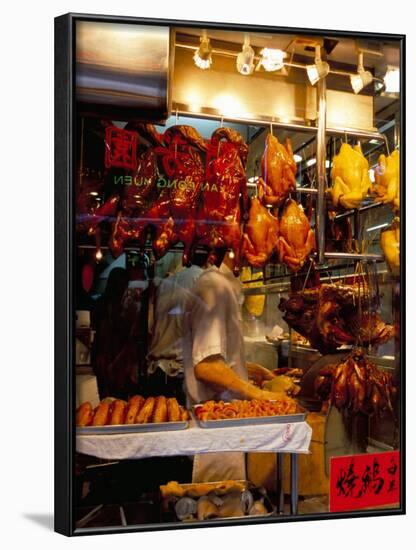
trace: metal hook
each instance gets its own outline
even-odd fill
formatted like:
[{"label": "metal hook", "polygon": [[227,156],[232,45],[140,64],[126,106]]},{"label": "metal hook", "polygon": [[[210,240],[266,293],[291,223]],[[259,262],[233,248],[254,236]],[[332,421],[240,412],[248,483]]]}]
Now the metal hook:
[{"label": "metal hook", "polygon": [[273,137],[273,122],[270,122],[270,132]]},{"label": "metal hook", "polygon": [[220,126],[222,129],[224,126],[224,117],[225,116],[221,115]]},{"label": "metal hook", "polygon": [[175,122],[176,126],[178,123],[178,119],[179,117],[178,112],[178,108],[176,108]]}]

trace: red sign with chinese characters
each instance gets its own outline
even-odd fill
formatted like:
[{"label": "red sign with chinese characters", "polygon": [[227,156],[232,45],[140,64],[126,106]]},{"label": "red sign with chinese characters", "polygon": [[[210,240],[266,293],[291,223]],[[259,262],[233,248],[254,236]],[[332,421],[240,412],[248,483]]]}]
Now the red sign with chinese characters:
[{"label": "red sign with chinese characters", "polygon": [[105,135],[105,167],[108,168],[114,167],[135,170],[137,166],[137,133],[115,127],[107,127]]},{"label": "red sign with chinese characters", "polygon": [[330,489],[329,512],[337,512],[367,508],[391,504],[398,504],[400,500],[400,456],[399,451],[334,457],[330,461]]}]

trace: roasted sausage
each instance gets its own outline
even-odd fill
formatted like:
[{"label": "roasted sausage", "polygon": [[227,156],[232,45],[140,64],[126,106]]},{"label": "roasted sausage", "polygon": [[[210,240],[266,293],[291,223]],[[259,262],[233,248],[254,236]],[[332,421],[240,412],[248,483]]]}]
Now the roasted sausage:
[{"label": "roasted sausage", "polygon": [[143,423],[150,423],[152,418],[153,410],[155,405],[155,401],[156,401],[154,397],[150,397],[148,398],[147,398],[143,406],[138,414],[136,418],[136,423],[142,424]]},{"label": "roasted sausage", "polygon": [[137,416],[141,409],[145,401],[143,397],[139,395],[135,395],[129,399],[126,416],[126,424],[134,424]]}]

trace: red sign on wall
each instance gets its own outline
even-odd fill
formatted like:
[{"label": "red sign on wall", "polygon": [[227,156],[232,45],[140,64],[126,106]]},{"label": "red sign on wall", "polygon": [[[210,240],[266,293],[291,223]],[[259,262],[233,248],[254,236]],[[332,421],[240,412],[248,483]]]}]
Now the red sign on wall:
[{"label": "red sign on wall", "polygon": [[329,508],[330,512],[348,511],[365,508],[370,508],[383,505],[400,503],[400,456],[399,451],[345,456],[330,458],[330,489]]}]

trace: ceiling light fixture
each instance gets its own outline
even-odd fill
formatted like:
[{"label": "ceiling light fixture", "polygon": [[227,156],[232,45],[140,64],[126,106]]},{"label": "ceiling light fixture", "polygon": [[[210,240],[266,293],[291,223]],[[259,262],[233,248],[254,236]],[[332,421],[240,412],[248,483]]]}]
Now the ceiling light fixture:
[{"label": "ceiling light fixture", "polygon": [[205,30],[204,30],[200,39],[200,44],[199,48],[195,52],[193,57],[195,65],[199,68],[203,70],[209,69],[212,63],[212,50],[209,39]]},{"label": "ceiling light fixture", "polygon": [[298,163],[302,161],[303,160],[302,156],[298,154],[294,154],[294,159],[296,163]]},{"label": "ceiling light fixture", "polygon": [[398,68],[394,67],[387,67],[386,73],[383,79],[385,84],[385,91],[389,93],[399,93],[400,89],[400,72]]},{"label": "ceiling light fixture", "polygon": [[281,50],[277,49],[264,48],[261,52],[261,58],[260,63],[266,71],[270,72],[279,70],[283,68],[284,64],[284,59],[287,53]]},{"label": "ceiling light fixture", "polygon": [[244,43],[243,46],[242,51],[238,54],[236,63],[237,69],[242,75],[249,75],[253,72],[254,68],[254,62],[255,52],[251,47],[249,43],[249,36],[245,35]]},{"label": "ceiling light fixture", "polygon": [[358,94],[359,92],[373,81],[373,76],[371,72],[364,69],[363,62],[363,52],[359,50],[358,56],[357,73],[350,76],[351,85],[355,94]]},{"label": "ceiling light fixture", "polygon": [[321,46],[315,46],[315,61],[313,65],[307,65],[306,68],[307,74],[310,81],[311,85],[314,85],[320,80],[328,75],[330,69],[329,64],[321,59]]}]

